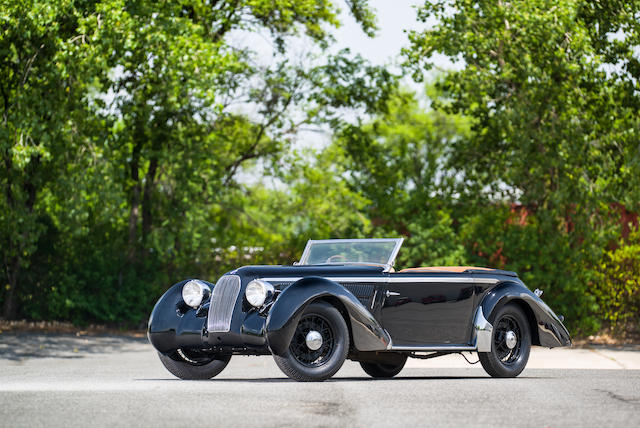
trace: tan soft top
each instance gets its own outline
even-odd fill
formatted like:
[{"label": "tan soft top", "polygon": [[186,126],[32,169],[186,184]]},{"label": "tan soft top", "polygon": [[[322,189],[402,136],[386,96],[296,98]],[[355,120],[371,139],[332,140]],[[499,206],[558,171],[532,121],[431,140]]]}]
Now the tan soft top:
[{"label": "tan soft top", "polygon": [[409,268],[398,271],[401,273],[403,272],[407,273],[416,272],[430,272],[434,271],[447,272],[464,272],[468,270],[484,270],[489,271],[495,269],[483,267],[467,266],[434,266],[430,267],[425,267]]}]

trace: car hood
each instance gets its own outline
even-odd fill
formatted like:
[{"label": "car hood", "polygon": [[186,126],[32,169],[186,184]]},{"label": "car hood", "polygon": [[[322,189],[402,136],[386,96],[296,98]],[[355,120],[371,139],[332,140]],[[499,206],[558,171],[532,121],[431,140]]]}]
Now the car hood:
[{"label": "car hood", "polygon": [[346,265],[333,264],[329,265],[321,265],[263,266],[246,266],[233,270],[227,274],[236,274],[245,277],[250,277],[259,278],[263,277],[286,276],[302,277],[313,276],[341,276],[350,275],[357,276],[382,275],[384,268],[381,266],[355,265]]}]

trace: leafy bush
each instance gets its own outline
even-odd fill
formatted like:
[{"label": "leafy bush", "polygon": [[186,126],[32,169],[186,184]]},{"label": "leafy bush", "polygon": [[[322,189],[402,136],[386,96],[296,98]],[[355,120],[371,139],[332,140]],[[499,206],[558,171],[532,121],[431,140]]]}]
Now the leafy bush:
[{"label": "leafy bush", "polygon": [[592,247],[597,247],[599,239],[596,235],[586,240],[565,231],[555,218],[543,212],[530,212],[525,216],[520,208],[502,204],[495,204],[488,206],[476,208],[474,213],[463,219],[460,235],[469,253],[468,258],[471,264],[515,271],[530,289],[539,288],[544,291],[544,299],[557,313],[566,316],[566,323],[572,334],[592,334],[601,326],[594,314],[597,308],[594,297],[588,290],[589,279],[592,274],[594,264],[591,258]]},{"label": "leafy bush", "polygon": [[602,319],[608,321],[615,332],[622,333],[628,329],[640,330],[640,231],[636,229],[631,233],[627,239],[621,239],[616,248],[606,251],[597,271],[596,279],[591,286],[591,292],[596,296],[599,308],[599,314]]}]

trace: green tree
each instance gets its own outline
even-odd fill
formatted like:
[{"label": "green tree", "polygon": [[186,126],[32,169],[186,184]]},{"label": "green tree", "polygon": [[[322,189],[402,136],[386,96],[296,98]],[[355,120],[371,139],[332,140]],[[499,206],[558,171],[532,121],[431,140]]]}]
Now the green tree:
[{"label": "green tree", "polygon": [[602,262],[597,268],[597,278],[592,287],[592,291],[599,302],[599,314],[612,328],[615,333],[623,334],[640,332],[640,230],[636,229],[629,234],[628,239],[620,240],[615,248],[607,250]]},{"label": "green tree", "polygon": [[[396,78],[382,68],[372,67],[346,50],[326,57],[326,48],[332,43],[331,29],[339,25],[337,1],[207,1],[166,2],[106,0],[97,2],[77,2],[2,4],[3,93],[5,97],[4,160],[13,166],[1,179],[6,190],[2,215],[3,258],[9,284],[1,295],[7,316],[58,317],[82,321],[142,320],[155,296],[176,277],[220,274],[232,257],[230,248],[268,247],[265,243],[281,240],[291,229],[264,226],[278,217],[262,215],[254,208],[269,203],[265,189],[245,185],[238,177],[244,171],[273,170],[302,127],[333,121],[344,108],[360,108],[368,112],[380,107]],[[365,0],[349,0],[344,3],[368,35],[375,30],[374,17]],[[235,43],[237,34],[261,35],[273,47],[270,58],[261,58],[256,46]],[[292,59],[289,51],[307,42],[311,54]],[[26,273],[24,287],[18,289],[18,273],[29,263],[39,264]]]},{"label": "green tree", "polygon": [[[385,113],[377,115],[368,123],[344,124],[336,136],[333,149],[341,153],[348,183],[353,191],[370,201],[364,212],[374,225],[373,232],[376,236],[408,236],[399,260],[400,264],[407,266],[454,264],[464,262],[466,258],[464,248],[455,233],[456,226],[452,217],[453,187],[457,171],[448,167],[447,161],[452,154],[450,149],[456,143],[469,137],[469,121],[461,116],[422,108],[414,95],[407,91],[399,91],[388,101]],[[432,99],[438,99],[439,95],[431,86],[428,91]]]},{"label": "green tree", "polygon": [[76,90],[67,52],[69,45],[75,42],[76,31],[82,12],[72,0],[48,1],[1,1],[0,6],[0,92],[2,99],[2,124],[0,128],[0,155],[2,162],[0,173],[1,194],[0,199],[0,235],[3,279],[3,317],[12,318],[17,314],[17,299],[21,292],[21,274],[30,264],[30,258],[36,249],[38,240],[47,227],[42,220],[43,210],[41,200],[55,184],[57,177],[63,173],[75,140],[72,117],[84,109],[81,104],[82,94]]},{"label": "green tree", "polygon": [[453,101],[443,108],[472,118],[473,138],[457,141],[452,161],[461,173],[459,192],[479,210],[493,203],[524,205],[538,234],[536,240],[487,237],[511,245],[501,249],[508,267],[519,265],[518,258],[525,252],[549,254],[545,264],[526,263],[531,271],[548,271],[547,275],[537,278],[560,304],[560,309],[590,328],[595,324],[586,323],[592,300],[586,293],[592,270],[610,237],[608,225],[612,219],[608,212],[610,203],[624,201],[630,210],[638,208],[638,121],[637,60],[632,53],[638,48],[638,2],[535,1],[471,1],[444,0],[424,3],[417,14],[420,20],[434,19],[436,24],[423,31],[411,33],[411,47],[405,50],[408,66],[418,76],[432,67],[432,54],[441,53],[458,62],[462,68],[447,75],[440,86]]}]

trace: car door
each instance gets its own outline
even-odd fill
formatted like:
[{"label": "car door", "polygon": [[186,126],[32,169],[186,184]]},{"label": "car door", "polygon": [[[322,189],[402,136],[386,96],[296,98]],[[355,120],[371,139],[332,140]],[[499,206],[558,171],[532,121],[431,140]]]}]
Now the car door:
[{"label": "car door", "polygon": [[389,280],[385,287],[381,312],[383,326],[389,333],[395,346],[405,345],[410,346],[435,345],[449,344],[454,345],[467,345],[471,339],[471,329],[474,300],[474,283],[471,275],[451,274],[411,274],[395,273],[390,275]]}]

